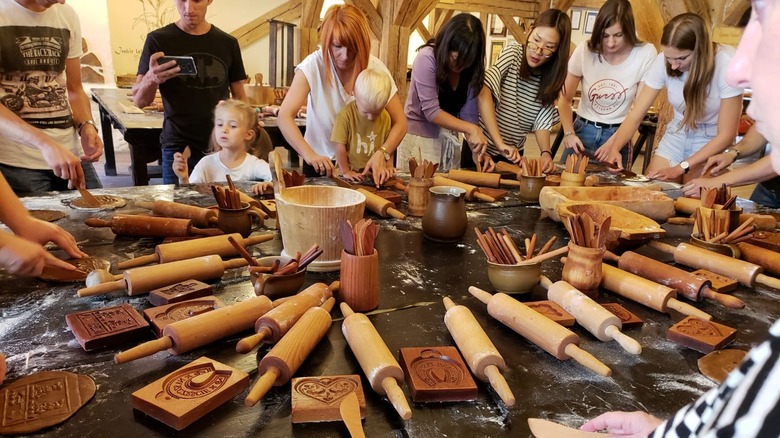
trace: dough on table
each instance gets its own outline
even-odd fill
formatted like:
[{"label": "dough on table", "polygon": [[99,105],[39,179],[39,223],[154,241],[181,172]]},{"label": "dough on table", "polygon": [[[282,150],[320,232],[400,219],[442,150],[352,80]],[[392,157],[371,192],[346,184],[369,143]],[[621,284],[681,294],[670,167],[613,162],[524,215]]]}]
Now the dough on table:
[{"label": "dough on table", "polygon": [[67,217],[67,214],[61,211],[57,210],[29,210],[30,215],[36,219],[45,221],[50,222],[56,221],[64,217]]},{"label": "dough on table", "polygon": [[96,207],[90,205],[81,197],[76,198],[70,203],[71,207],[78,209],[82,209],[95,210],[93,209],[108,210],[124,207],[127,203],[125,199],[117,196],[107,195],[96,195],[95,198],[99,201],[100,205]]},{"label": "dough on table", "polygon": [[702,357],[698,361],[698,366],[701,373],[712,380],[719,384],[724,382],[730,372],[740,365],[747,353],[746,351],[734,349],[723,349],[711,352]]},{"label": "dough on table", "polygon": [[110,262],[105,259],[94,257],[85,257],[78,259],[69,259],[64,261],[77,267],[77,271],[72,271],[50,266],[45,266],[42,273],[39,277],[44,280],[67,282],[81,282],[86,280],[88,274],[92,271],[99,269],[110,270]]}]

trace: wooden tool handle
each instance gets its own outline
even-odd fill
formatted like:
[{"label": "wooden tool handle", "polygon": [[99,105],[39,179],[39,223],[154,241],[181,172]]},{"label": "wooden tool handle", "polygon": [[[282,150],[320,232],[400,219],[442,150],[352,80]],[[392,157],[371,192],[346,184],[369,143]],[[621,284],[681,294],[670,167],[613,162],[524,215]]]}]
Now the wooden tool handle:
[{"label": "wooden tool handle", "polygon": [[134,204],[138,207],[150,210],[154,209],[153,208],[154,203],[149,201],[135,201]]},{"label": "wooden tool handle", "polygon": [[657,241],[651,241],[647,243],[647,246],[654,248],[658,250],[669,254],[673,254],[677,251],[677,247],[661,242]]},{"label": "wooden tool handle", "polygon": [[143,343],[128,350],[116,354],[114,360],[117,364],[123,363],[146,357],[173,347],[173,342],[171,338],[167,336],[160,337],[161,338]]},{"label": "wooden tool handle", "polygon": [[755,282],[764,285],[777,290],[780,290],[780,279],[762,274],[757,274]]},{"label": "wooden tool handle", "polygon": [[449,186],[458,187],[464,189],[466,192],[465,196],[466,200],[473,201],[475,198],[474,194],[478,191],[476,186],[457,181],[452,179],[441,176],[433,176],[433,186]]},{"label": "wooden tool handle", "polygon": [[731,308],[740,309],[745,307],[745,303],[737,297],[730,295],[720,293],[715,291],[709,287],[705,287],[700,290],[701,297],[715,301],[724,306]]},{"label": "wooden tool handle", "polygon": [[253,335],[244,338],[239,341],[236,346],[236,351],[239,353],[248,353],[258,345],[263,342],[265,338],[271,335],[271,330],[266,327],[262,327],[260,331]]},{"label": "wooden tool handle", "polygon": [[93,227],[111,227],[112,221],[110,220],[106,220],[98,218],[88,218],[83,222],[87,225]]},{"label": "wooden tool handle", "polygon": [[592,355],[575,344],[571,343],[566,346],[564,352],[574,360],[587,368],[588,368],[600,375],[607,377],[611,376],[611,369],[604,364]]},{"label": "wooden tool handle", "polygon": [[252,235],[248,237],[241,240],[240,241],[243,245],[245,247],[265,242],[273,239],[274,235],[272,234],[260,234],[258,235]]},{"label": "wooden tool handle", "polygon": [[399,386],[397,381],[392,377],[388,376],[383,379],[381,383],[382,387],[391,403],[401,418],[408,421],[412,416],[411,409],[402,390]]},{"label": "wooden tool handle", "polygon": [[125,290],[126,286],[126,282],[123,278],[115,281],[104,283],[95,286],[79,289],[76,294],[80,297],[99,295],[117,291]]},{"label": "wooden tool handle", "polygon": [[605,329],[605,333],[619,344],[620,344],[622,348],[631,354],[637,355],[641,353],[642,349],[641,345],[634,339],[622,333],[618,327],[614,325],[610,325]]},{"label": "wooden tool handle", "polygon": [[508,384],[498,368],[494,365],[488,365],[484,370],[484,372],[488,378],[491,387],[495,390],[506,406],[510,407],[515,404],[516,400]]},{"label": "wooden tool handle", "polygon": [[500,174],[488,173],[457,169],[453,169],[448,172],[447,178],[464,183],[472,184],[478,186],[483,186],[495,188],[499,187],[501,176]]},{"label": "wooden tool handle", "polygon": [[481,289],[471,285],[468,289],[468,292],[483,303],[488,304],[493,296],[489,293]]},{"label": "wooden tool handle", "polygon": [[159,261],[159,257],[157,253],[148,255],[137,257],[120,262],[117,264],[117,268],[121,270],[142,266]]},{"label": "wooden tool handle", "polygon": [[281,373],[276,367],[269,367],[266,371],[258,380],[245,399],[245,405],[249,407],[254,407],[257,403],[272,387]]},{"label": "wooden tool handle", "polygon": [[192,226],[189,231],[191,235],[208,236],[215,236],[224,234],[224,232],[217,228],[199,228]]},{"label": "wooden tool handle", "polygon": [[679,312],[686,315],[693,316],[703,319],[708,320],[712,320],[712,315],[709,314],[701,310],[686,303],[680,301],[675,298],[669,298],[667,301],[666,306]]},{"label": "wooden tool handle", "polygon": [[479,200],[492,203],[492,202],[496,202],[495,198],[483,193],[482,193],[477,190],[473,194],[474,197]]},{"label": "wooden tool handle", "polygon": [[544,289],[548,290],[553,283],[552,282],[549,278],[543,275],[540,278],[540,283],[539,283]]},{"label": "wooden tool handle", "polygon": [[519,187],[521,183],[517,180],[504,179],[500,179],[500,184],[503,185],[515,187]]},{"label": "wooden tool handle", "polygon": [[393,207],[388,207],[387,209],[387,213],[394,218],[402,220],[406,219],[406,215],[400,211]]},{"label": "wooden tool handle", "polygon": [[394,206],[392,202],[366,190],[362,188],[355,189],[366,197],[366,201],[365,205],[369,210],[378,215],[384,217],[388,217],[388,209]]},{"label": "wooden tool handle", "polygon": [[224,269],[231,269],[243,267],[248,266],[248,261],[242,258],[238,258],[229,260],[223,262],[224,264]]}]

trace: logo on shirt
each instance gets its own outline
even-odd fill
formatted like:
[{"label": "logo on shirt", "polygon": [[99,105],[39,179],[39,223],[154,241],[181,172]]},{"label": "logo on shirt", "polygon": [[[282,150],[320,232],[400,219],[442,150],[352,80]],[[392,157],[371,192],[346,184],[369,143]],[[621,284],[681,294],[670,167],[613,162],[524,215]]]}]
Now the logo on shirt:
[{"label": "logo on shirt", "polygon": [[619,82],[611,79],[605,79],[595,82],[588,91],[587,95],[593,109],[596,113],[604,115],[613,113],[618,108],[626,101],[626,95],[628,90],[622,86]]},{"label": "logo on shirt", "polygon": [[60,64],[65,46],[62,38],[58,37],[36,36],[17,37],[16,42],[25,65],[38,67],[49,66],[56,66]]},{"label": "logo on shirt", "polygon": [[360,133],[357,134],[357,142],[356,153],[359,154],[363,153],[367,155],[373,154],[375,149],[375,141],[377,137],[373,130],[366,138],[368,142],[364,141]]}]

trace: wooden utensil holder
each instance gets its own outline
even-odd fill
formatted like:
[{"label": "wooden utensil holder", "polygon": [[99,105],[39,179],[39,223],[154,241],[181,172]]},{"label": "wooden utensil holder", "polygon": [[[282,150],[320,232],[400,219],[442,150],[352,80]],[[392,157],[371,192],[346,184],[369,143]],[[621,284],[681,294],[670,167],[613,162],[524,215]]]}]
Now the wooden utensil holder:
[{"label": "wooden utensil holder", "polygon": [[433,178],[413,178],[410,179],[407,192],[408,208],[408,214],[412,216],[421,217],[424,215],[428,203],[429,195],[429,188],[433,186]]},{"label": "wooden utensil holder", "polygon": [[571,173],[564,170],[561,175],[560,186],[583,186],[585,182],[585,174]]},{"label": "wooden utensil holder", "polygon": [[519,196],[522,201],[530,203],[539,203],[539,195],[542,189],[546,184],[546,176],[520,176],[519,179],[520,183],[519,190]]},{"label": "wooden utensil holder", "polygon": [[227,234],[234,233],[239,233],[242,237],[247,238],[253,232],[258,230],[263,224],[263,219],[255,210],[251,209],[249,203],[242,203],[242,208],[238,209],[228,209],[220,207],[218,215],[218,228]]},{"label": "wooden utensil holder", "polygon": [[562,272],[562,280],[567,282],[577,289],[591,298],[598,298],[598,291],[602,276],[602,262],[606,247],[595,248],[583,247],[570,242],[568,245],[569,251]]},{"label": "wooden utensil holder", "polygon": [[365,256],[358,256],[342,251],[341,256],[341,268],[339,297],[340,301],[347,303],[354,310],[360,312],[370,311],[378,307],[379,302],[378,289],[378,279],[379,273],[378,252],[375,248],[373,254]]}]

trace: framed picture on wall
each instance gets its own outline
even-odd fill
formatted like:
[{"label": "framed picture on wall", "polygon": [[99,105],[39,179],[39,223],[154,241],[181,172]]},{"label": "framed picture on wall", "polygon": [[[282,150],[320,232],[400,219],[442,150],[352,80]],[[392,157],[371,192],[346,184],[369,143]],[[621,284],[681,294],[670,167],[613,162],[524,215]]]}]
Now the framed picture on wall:
[{"label": "framed picture on wall", "polygon": [[590,11],[586,11],[584,30],[584,34],[592,34],[597,14],[598,11],[592,10]]},{"label": "framed picture on wall", "polygon": [[501,52],[504,47],[504,41],[491,41],[490,61],[489,65],[493,65],[496,61]]},{"label": "framed picture on wall", "polygon": [[494,36],[505,37],[507,33],[507,30],[504,24],[497,14],[490,14],[490,28],[489,32],[490,36]]},{"label": "framed picture on wall", "polygon": [[579,30],[581,27],[582,15],[582,11],[580,10],[571,10],[571,20],[572,30]]}]

